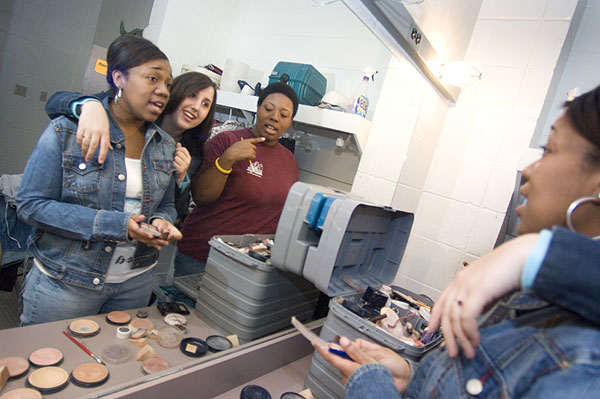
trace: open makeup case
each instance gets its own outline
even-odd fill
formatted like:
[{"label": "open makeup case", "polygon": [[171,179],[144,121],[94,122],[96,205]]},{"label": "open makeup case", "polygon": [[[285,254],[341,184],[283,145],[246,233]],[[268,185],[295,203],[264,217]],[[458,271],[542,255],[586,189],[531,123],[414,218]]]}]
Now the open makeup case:
[{"label": "open makeup case", "polygon": [[[300,321],[312,315],[319,290],[330,297],[328,316],[320,334],[325,341],[333,341],[338,334],[354,339],[361,337],[384,345],[416,361],[443,340],[437,333],[422,342],[417,339],[400,337],[380,328],[371,320],[379,314],[379,308],[385,306],[393,311],[389,318],[411,321],[409,327],[419,338],[427,325],[428,309],[433,305],[431,300],[399,287],[386,287],[395,277],[405,250],[414,219],[413,214],[382,206],[334,189],[298,182],[290,189],[276,232],[269,262],[262,262],[232,247],[271,236],[231,236],[213,237],[205,274],[201,282],[196,311],[227,333],[235,333],[245,340],[288,326],[294,314]],[[337,370],[315,352],[305,384],[319,398],[344,398],[344,390]],[[387,291],[391,298],[387,298],[382,291]]]}]

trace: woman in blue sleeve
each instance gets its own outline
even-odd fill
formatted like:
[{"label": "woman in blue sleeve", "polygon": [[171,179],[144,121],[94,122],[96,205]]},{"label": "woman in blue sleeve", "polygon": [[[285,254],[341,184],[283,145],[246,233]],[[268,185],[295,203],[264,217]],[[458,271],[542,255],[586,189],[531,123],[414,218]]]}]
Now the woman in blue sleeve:
[{"label": "woman in blue sleeve", "polygon": [[[521,192],[528,202],[517,209],[520,236],[504,244],[461,271],[436,302],[429,325],[431,331],[442,325],[446,346],[427,354],[418,365],[412,365],[391,350],[363,340],[350,341],[343,337],[339,343],[354,361],[347,360],[328,352],[327,348],[316,346],[320,354],[340,370],[348,398],[562,398],[596,398],[600,389],[600,313],[597,306],[599,296],[597,267],[600,244],[590,237],[599,237],[600,226],[600,87],[565,104],[565,112],[554,123],[542,158],[526,168]],[[514,291],[518,291],[493,309],[483,319],[477,317],[501,296]]]},{"label": "woman in blue sleeve", "polygon": [[52,120],[42,135],[27,164],[17,198],[17,210],[19,217],[35,227],[27,245],[34,265],[26,278],[22,296],[21,323],[25,325],[146,306],[151,292],[150,287],[159,250],[170,241],[181,239],[181,233],[172,224],[176,215],[173,198],[175,181],[173,157],[175,150],[174,140],[153,123],[168,103],[170,86],[172,82],[171,69],[166,55],[147,39],[126,35],[118,38],[109,46],[107,80],[111,88],[111,95],[103,100],[103,106],[109,117],[110,136],[114,148],[102,164],[96,159],[86,160],[82,155],[76,137],[77,124],[63,116]]}]

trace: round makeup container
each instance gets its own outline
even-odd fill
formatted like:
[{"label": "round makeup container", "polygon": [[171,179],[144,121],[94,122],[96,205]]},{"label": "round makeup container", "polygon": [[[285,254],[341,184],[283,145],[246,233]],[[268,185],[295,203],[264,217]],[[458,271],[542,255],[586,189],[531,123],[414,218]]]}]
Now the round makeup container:
[{"label": "round makeup container", "polygon": [[232,348],[233,346],[232,342],[224,336],[216,335],[211,335],[206,338],[206,342],[208,346],[208,350],[212,352],[218,352],[226,350]]},{"label": "round makeup container", "polygon": [[133,332],[137,331],[138,329],[142,329],[150,331],[150,330],[154,329],[154,323],[150,320],[146,318],[134,318],[129,324],[129,326]]},{"label": "round makeup container", "polygon": [[142,309],[141,309],[136,312],[136,317],[139,318],[147,318],[148,316],[148,312],[146,310]]},{"label": "round makeup container", "polygon": [[131,320],[131,316],[126,312],[122,311],[112,311],[106,315],[106,321],[110,324],[119,326],[128,324]]},{"label": "round makeup container", "polygon": [[141,369],[143,374],[151,374],[160,372],[165,370],[171,367],[169,362],[161,358],[150,358],[143,361]]},{"label": "round makeup container", "polygon": [[256,385],[246,385],[242,390],[240,394],[240,399],[271,399],[271,396],[268,391],[264,388],[260,386]]},{"label": "round makeup container", "polygon": [[41,348],[31,353],[29,357],[29,361],[32,365],[37,367],[56,366],[60,364],[63,359],[63,355],[61,351],[55,348]]},{"label": "round makeup container", "polygon": [[305,397],[297,393],[293,392],[284,392],[280,397],[280,399],[305,399]]},{"label": "round makeup container", "polygon": [[208,346],[206,342],[198,338],[189,337],[191,338],[186,338],[182,340],[179,346],[181,351],[186,355],[192,357],[200,357],[206,354],[208,350]]},{"label": "round makeup container", "polygon": [[100,331],[100,327],[98,323],[92,320],[88,319],[78,319],[71,322],[68,327],[68,331],[71,335],[82,338],[96,336]]},{"label": "round makeup container", "polygon": [[75,367],[71,373],[70,378],[72,383],[80,387],[87,388],[91,388],[99,386],[105,383],[109,377],[109,373],[108,369],[105,365],[95,362],[86,362]]},{"label": "round makeup container", "polygon": [[184,335],[187,330],[187,326],[186,328],[187,321],[186,317],[180,314],[174,313],[170,313],[165,316],[163,320],[167,325],[172,326],[176,328]]},{"label": "round makeup container", "polygon": [[21,357],[15,356],[11,357],[0,358],[0,366],[6,366],[9,372],[9,379],[15,379],[23,376],[29,369],[30,365],[27,360]]},{"label": "round makeup container", "polygon": [[68,385],[69,379],[69,375],[67,371],[59,367],[43,367],[32,372],[28,377],[26,381],[26,386],[37,390],[43,394],[50,394],[58,392],[64,389]]},{"label": "round makeup container", "polygon": [[177,328],[169,326],[163,326],[159,331],[158,342],[160,346],[170,349],[175,348],[182,342],[183,336]]},{"label": "round makeup container", "polygon": [[120,339],[126,339],[130,337],[132,333],[131,329],[127,326],[120,326],[119,328],[118,326],[116,333],[116,337]]},{"label": "round makeup container", "polygon": [[42,399],[42,394],[35,389],[27,388],[21,388],[9,391],[0,396],[0,399]]},{"label": "round makeup container", "polygon": [[104,348],[101,355],[102,359],[108,363],[115,364],[121,364],[126,362],[132,359],[134,355],[128,346],[118,344],[114,344],[108,346]]}]

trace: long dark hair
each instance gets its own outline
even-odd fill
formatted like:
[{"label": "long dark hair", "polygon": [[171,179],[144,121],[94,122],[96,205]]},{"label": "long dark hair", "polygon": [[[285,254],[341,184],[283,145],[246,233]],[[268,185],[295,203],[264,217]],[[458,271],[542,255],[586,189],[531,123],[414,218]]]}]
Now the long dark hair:
[{"label": "long dark hair", "polygon": [[128,70],[152,60],[161,59],[168,60],[167,56],[154,44],[150,41],[141,37],[132,35],[122,35],[111,43],[108,49],[107,56],[107,61],[108,67],[106,79],[114,95],[116,91],[116,86],[113,81],[112,74],[113,70],[118,70],[126,76],[128,76]]},{"label": "long dark hair", "polygon": [[587,155],[588,160],[596,166],[600,165],[600,85],[594,89],[583,94],[564,104],[565,110],[565,114],[575,130],[583,137],[594,144],[594,148],[589,151]]},{"label": "long dark hair", "polygon": [[193,95],[199,91],[210,87],[214,87],[214,97],[209,111],[203,122],[196,127],[188,130],[183,133],[180,141],[182,145],[187,148],[191,155],[201,155],[204,141],[209,138],[211,129],[213,124],[217,98],[217,91],[216,86],[208,76],[198,72],[188,72],[178,76],[174,80],[171,88],[169,100],[162,115],[164,116],[176,111],[177,108],[184,99]]}]

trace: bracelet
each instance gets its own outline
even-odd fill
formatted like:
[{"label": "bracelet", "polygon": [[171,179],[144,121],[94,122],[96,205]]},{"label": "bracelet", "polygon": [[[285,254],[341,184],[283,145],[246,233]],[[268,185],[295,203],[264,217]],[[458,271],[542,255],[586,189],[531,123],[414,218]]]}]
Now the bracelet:
[{"label": "bracelet", "polygon": [[232,170],[232,168],[227,170],[222,168],[219,163],[219,158],[218,156],[215,160],[215,166],[220,173],[227,175],[231,174]]}]

